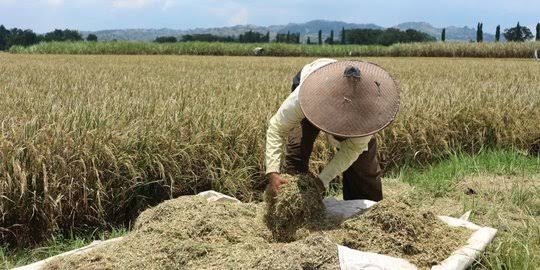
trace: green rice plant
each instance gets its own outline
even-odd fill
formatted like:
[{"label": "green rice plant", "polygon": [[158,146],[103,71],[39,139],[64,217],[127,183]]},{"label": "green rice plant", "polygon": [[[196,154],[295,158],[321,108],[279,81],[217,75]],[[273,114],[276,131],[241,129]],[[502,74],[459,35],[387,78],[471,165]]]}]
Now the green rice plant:
[{"label": "green rice plant", "polygon": [[114,228],[108,232],[94,233],[87,233],[84,237],[72,235],[66,236],[60,235],[56,236],[52,236],[49,240],[31,248],[22,248],[16,249],[0,246],[0,269],[9,269],[22,266],[66,252],[89,245],[91,243],[95,240],[106,240],[126,235],[126,229],[116,229]]},{"label": "green rice plant", "polygon": [[536,42],[526,42],[516,43],[512,42],[490,43],[444,42],[414,43],[395,44],[391,46],[373,45],[317,45],[270,43],[251,44],[231,43],[186,42],[176,43],[157,43],[119,41],[115,42],[45,42],[28,47],[14,46],[9,51],[13,53],[44,54],[111,54],[134,55],[219,55],[242,56],[253,55],[253,48],[260,47],[265,49],[264,56],[306,56],[329,57],[385,56],[432,57],[473,57],[496,58],[533,58],[535,49],[540,48],[540,44]]},{"label": "green rice plant", "polygon": [[476,43],[454,42],[435,42],[431,43],[417,43],[401,44],[390,47],[390,56],[405,56],[428,57],[478,57],[501,58],[534,58],[534,50],[540,47],[539,43],[531,42],[523,42],[519,43],[513,42],[492,42]]},{"label": "green rice plant", "polygon": [[404,166],[393,176],[411,185],[402,184],[396,186],[396,182],[386,179],[382,182],[387,194],[386,198],[393,198],[392,193],[397,189],[409,196],[416,205],[427,208],[437,214],[458,217],[467,211],[471,211],[470,220],[478,225],[494,227],[498,230],[493,242],[489,245],[486,251],[473,266],[472,269],[538,269],[540,265],[540,228],[539,224],[540,206],[540,157],[529,156],[518,151],[500,150],[483,150],[474,156],[464,153],[456,153],[449,158],[438,161],[426,167],[410,166]]},{"label": "green rice plant", "polygon": [[[473,155],[462,153],[456,153],[440,160],[431,162],[428,166],[402,166],[397,170],[394,171],[392,176],[398,177],[403,181],[431,192],[431,196],[443,196],[455,188],[455,185],[467,177],[489,173],[494,175],[515,176],[533,175],[540,174],[540,158],[536,158],[525,155],[515,151],[503,150],[483,150]],[[538,191],[533,188],[520,185],[509,190],[505,190],[505,195],[509,198],[511,202],[519,206],[523,205],[531,200]]]}]

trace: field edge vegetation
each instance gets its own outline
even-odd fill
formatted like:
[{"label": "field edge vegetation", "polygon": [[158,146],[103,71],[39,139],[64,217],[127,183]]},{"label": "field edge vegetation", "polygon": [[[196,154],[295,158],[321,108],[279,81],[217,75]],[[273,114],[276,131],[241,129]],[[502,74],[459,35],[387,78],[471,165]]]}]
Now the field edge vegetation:
[{"label": "field edge vegetation", "polygon": [[98,54],[113,55],[213,55],[240,56],[253,56],[255,48],[259,47],[265,50],[259,55],[285,57],[360,57],[379,57],[383,56],[392,57],[464,57],[487,58],[533,58],[536,50],[540,49],[540,42],[492,42],[488,43],[444,42],[400,43],[389,46],[375,45],[318,45],[271,43],[254,43],[250,44],[213,42],[193,42],[159,43],[120,41],[113,42],[44,42],[27,47],[19,46],[10,47],[10,53],[23,54],[79,54],[94,55]]}]

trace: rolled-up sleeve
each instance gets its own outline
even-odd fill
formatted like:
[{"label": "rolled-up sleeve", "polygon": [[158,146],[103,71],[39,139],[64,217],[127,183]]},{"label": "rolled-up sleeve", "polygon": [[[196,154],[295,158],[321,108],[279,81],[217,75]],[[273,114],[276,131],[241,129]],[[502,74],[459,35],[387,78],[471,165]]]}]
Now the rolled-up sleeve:
[{"label": "rolled-up sleeve", "polygon": [[266,151],[265,156],[266,174],[274,172],[279,173],[280,169],[281,158],[283,153],[283,143],[289,131],[300,124],[304,116],[301,110],[298,99],[298,92],[299,88],[296,88],[283,103],[274,116],[270,119],[266,137]]},{"label": "rolled-up sleeve", "polygon": [[338,147],[339,149],[332,159],[323,170],[319,175],[319,177],[326,187],[328,187],[329,183],[337,176],[342,173],[346,170],[357,160],[361,153],[368,149],[368,144],[372,136],[368,136],[364,137],[353,138],[347,139],[341,142]]}]

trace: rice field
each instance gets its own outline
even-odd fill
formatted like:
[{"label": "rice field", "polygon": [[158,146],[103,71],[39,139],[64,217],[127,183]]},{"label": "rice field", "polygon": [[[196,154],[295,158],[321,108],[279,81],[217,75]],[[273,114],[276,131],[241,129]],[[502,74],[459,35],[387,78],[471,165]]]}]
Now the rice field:
[{"label": "rice field", "polygon": [[265,48],[263,55],[270,56],[351,57],[371,57],[376,56],[399,57],[466,57],[489,58],[534,58],[535,50],[540,49],[540,42],[505,42],[495,43],[439,42],[395,44],[391,46],[373,45],[326,45],[325,46],[300,44],[265,43],[256,44],[195,42],[167,43],[163,44],[156,43],[120,41],[116,42],[46,42],[28,47],[14,46],[9,51],[13,53],[36,54],[92,54],[147,55],[213,55],[246,56],[254,55],[253,49],[257,47]]},{"label": "rice field", "polygon": [[[262,176],[264,143],[267,122],[290,91],[291,77],[304,65],[315,58],[301,58],[186,56],[95,56],[0,54],[0,242],[21,245],[37,242],[54,232],[67,233],[74,229],[92,229],[128,223],[142,210],[163,200],[212,188],[247,201],[259,200],[264,181]],[[390,58],[361,58],[380,64],[391,72],[400,83],[402,91],[402,109],[395,123],[379,134],[380,156],[387,170],[394,171],[405,165],[426,164],[458,152],[475,153],[487,149],[515,149],[526,152],[540,137],[540,66],[535,60],[516,59]],[[320,170],[332,152],[322,140],[317,143],[312,163],[314,172]]]}]

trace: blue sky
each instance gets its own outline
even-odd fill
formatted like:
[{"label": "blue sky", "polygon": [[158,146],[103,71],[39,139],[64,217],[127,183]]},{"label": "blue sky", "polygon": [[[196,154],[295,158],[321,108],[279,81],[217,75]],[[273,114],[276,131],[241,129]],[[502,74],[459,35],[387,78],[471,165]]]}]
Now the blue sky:
[{"label": "blue sky", "polygon": [[503,29],[515,25],[518,20],[524,25],[532,27],[540,20],[540,0],[458,0],[450,1],[416,0],[405,1],[395,0],[351,0],[341,1],[319,0],[304,1],[296,0],[269,0],[265,1],[251,0],[224,1],[212,0],[186,1],[182,0],[0,0],[0,23],[10,27],[29,28],[41,33],[58,28],[66,28],[82,30],[118,29],[129,28],[163,28],[184,29],[200,27],[228,26],[240,24],[253,24],[260,25],[285,24],[291,22],[303,22],[314,19],[338,20],[359,23],[373,23],[387,27],[406,21],[426,21],[438,27],[453,25],[475,27],[478,21],[484,21],[484,31],[493,32],[496,25],[500,23]]}]

